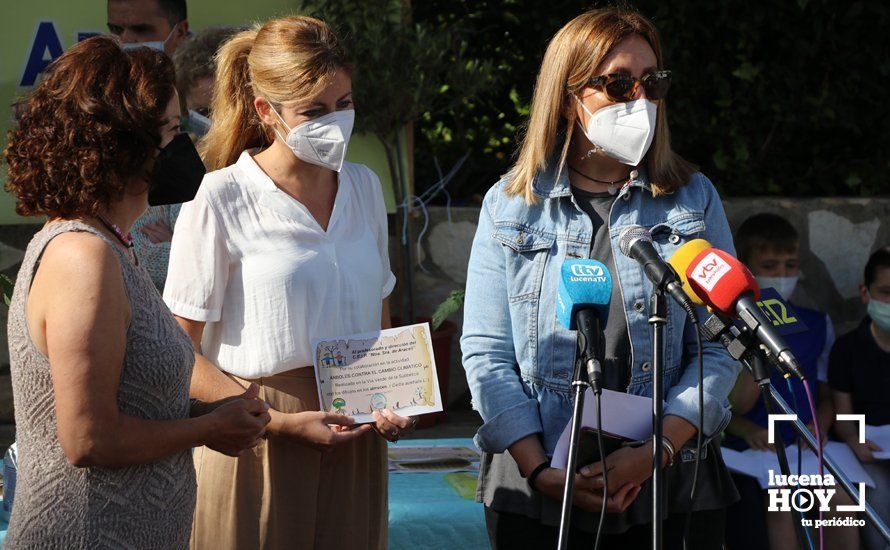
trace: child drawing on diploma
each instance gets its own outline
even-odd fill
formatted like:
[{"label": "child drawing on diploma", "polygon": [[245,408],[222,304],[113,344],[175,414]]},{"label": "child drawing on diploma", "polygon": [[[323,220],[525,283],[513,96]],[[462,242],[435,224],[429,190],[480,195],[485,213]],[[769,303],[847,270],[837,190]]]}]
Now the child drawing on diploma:
[{"label": "child drawing on diploma", "polygon": [[373,422],[372,412],[389,407],[403,415],[416,415],[442,410],[428,324],[419,324],[370,333],[320,340],[315,343],[315,359],[320,401],[327,410],[333,412],[349,409],[358,422]]}]

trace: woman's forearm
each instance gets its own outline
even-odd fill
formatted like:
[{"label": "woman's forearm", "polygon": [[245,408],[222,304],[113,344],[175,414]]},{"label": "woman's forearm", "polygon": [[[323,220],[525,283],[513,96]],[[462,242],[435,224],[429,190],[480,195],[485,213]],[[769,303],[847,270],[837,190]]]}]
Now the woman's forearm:
[{"label": "woman's forearm", "polygon": [[539,465],[548,459],[545,453],[538,434],[532,434],[519,440],[508,447],[510,454],[519,467],[520,472],[523,476],[527,476]]},{"label": "woman's forearm", "polygon": [[243,393],[245,388],[224,373],[201,354],[196,352],[190,388],[190,396],[208,403]]},{"label": "woman's forearm", "polygon": [[697,433],[697,428],[685,419],[675,415],[665,415],[663,425],[663,435],[667,437],[674,446],[677,453],[683,445]]},{"label": "woman's forearm", "polygon": [[[178,453],[204,444],[208,437],[215,429],[213,416],[207,415],[199,417],[176,420],[147,420],[121,414],[110,424],[99,424],[74,439],[74,444],[63,445],[63,450],[70,463],[78,467],[92,467],[117,468],[154,462]],[[63,440],[71,441],[71,438],[59,438]]]},{"label": "woman's forearm", "polygon": [[[190,389],[191,396],[205,402],[209,403],[230,397],[239,395],[244,392],[245,388],[224,373],[201,354],[196,352],[195,360]],[[281,435],[286,429],[286,414],[270,408],[268,412],[271,416],[271,420],[267,426],[267,433],[274,435]]]}]

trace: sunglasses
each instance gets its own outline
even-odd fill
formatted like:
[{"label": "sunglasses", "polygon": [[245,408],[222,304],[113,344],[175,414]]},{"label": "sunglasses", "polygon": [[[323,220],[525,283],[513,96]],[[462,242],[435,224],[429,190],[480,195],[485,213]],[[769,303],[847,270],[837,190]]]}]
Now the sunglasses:
[{"label": "sunglasses", "polygon": [[610,101],[617,102],[631,102],[636,94],[637,86],[641,85],[645,91],[647,100],[660,100],[666,96],[671,84],[671,71],[662,70],[649,73],[638,79],[628,74],[622,73],[615,73],[593,77],[588,81],[588,85],[604,92]]}]

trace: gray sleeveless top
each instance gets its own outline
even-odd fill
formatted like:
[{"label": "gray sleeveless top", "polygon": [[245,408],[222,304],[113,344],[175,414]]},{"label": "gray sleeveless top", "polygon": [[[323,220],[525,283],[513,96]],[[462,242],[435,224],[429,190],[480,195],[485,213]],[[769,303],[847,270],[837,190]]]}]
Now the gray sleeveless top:
[{"label": "gray sleeveless top", "polygon": [[50,224],[32,238],[17,277],[8,320],[8,332],[19,458],[16,493],[4,548],[99,548],[168,549],[187,548],[195,504],[196,493],[195,470],[188,450],[153,463],[119,468],[76,468],[66,460],[58,440],[54,396],[49,363],[31,339],[26,322],[25,307],[32,279],[45,247],[51,239],[64,232],[83,231],[102,237],[118,254],[131,313],[117,399],[121,413],[142,419],[169,420],[189,418],[189,386],[194,357],[191,341],[172,316],[144,269],[133,264],[120,248],[95,229],[77,220]]}]

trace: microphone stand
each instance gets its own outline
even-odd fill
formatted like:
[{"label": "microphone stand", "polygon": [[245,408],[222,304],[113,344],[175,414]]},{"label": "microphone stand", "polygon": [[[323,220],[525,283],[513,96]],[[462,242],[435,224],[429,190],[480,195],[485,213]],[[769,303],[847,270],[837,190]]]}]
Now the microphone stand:
[{"label": "microphone stand", "polygon": [[[750,359],[744,363],[755,379],[762,393],[766,410],[768,417],[774,413],[774,409],[770,395],[776,391],[771,382],[766,363],[761,353],[752,353]],[[774,434],[777,439],[776,451],[781,473],[786,476],[790,476],[791,472],[786,451],[786,444],[780,430],[775,430]],[[795,519],[794,523],[796,535],[798,539],[799,549],[808,548],[807,539],[802,520],[803,516],[802,512],[792,509]]]},{"label": "microphone stand", "polygon": [[558,549],[563,550],[567,548],[570,529],[574,477],[577,464],[577,459],[586,388],[590,386],[597,397],[602,393],[601,380],[602,374],[600,356],[600,322],[595,313],[589,310],[581,310],[576,313],[577,324],[580,326],[585,321],[593,325],[592,335],[596,339],[592,343],[593,356],[587,357],[584,351],[589,345],[582,331],[578,330],[577,334],[580,353],[575,362],[572,383],[575,398],[574,403],[565,483],[563,494],[559,532]]},{"label": "microphone stand", "polygon": [[[740,361],[751,373],[760,387],[768,415],[773,413],[774,408],[778,408],[783,414],[795,414],[792,409],[771,384],[767,365],[762,352],[749,332],[732,331],[732,325],[717,315],[712,315],[701,329],[703,334],[709,342],[720,341],[733,358]],[[823,452],[823,464],[838,481],[846,493],[856,502],[864,505],[866,515],[885,540],[890,544],[890,530],[869,504],[862,501],[858,490],[831,456]],[[818,443],[813,435],[798,417],[791,423],[798,434],[818,457]],[[779,439],[779,444],[776,449],[782,475],[789,475],[790,471],[781,434],[778,429],[775,434]],[[794,511],[796,517],[795,526],[801,548],[808,547],[802,525],[800,512]],[[776,367],[785,374],[780,366]]]},{"label": "microphone stand", "polygon": [[[775,391],[772,386],[766,362],[760,349],[751,332],[746,329],[737,333],[732,330],[734,326],[731,322],[719,315],[713,314],[705,323],[701,330],[705,339],[711,342],[720,341],[733,358],[743,363],[750,372],[758,385],[763,397],[768,416],[773,414],[772,403],[768,396]],[[787,477],[791,475],[790,465],[787,459],[786,445],[780,430],[776,430],[775,435],[778,439],[778,443],[775,447],[781,473]],[[792,510],[794,528],[800,549],[809,548],[805,530],[802,521],[803,516],[800,511]]]},{"label": "microphone stand", "polygon": [[648,322],[652,328],[653,340],[653,355],[652,366],[653,388],[652,398],[653,408],[653,432],[652,493],[653,497],[652,518],[652,550],[661,550],[663,546],[663,527],[662,522],[663,516],[664,482],[662,460],[663,418],[663,406],[664,336],[664,327],[667,322],[667,301],[663,289],[659,286],[655,286],[650,301],[650,315]]}]

